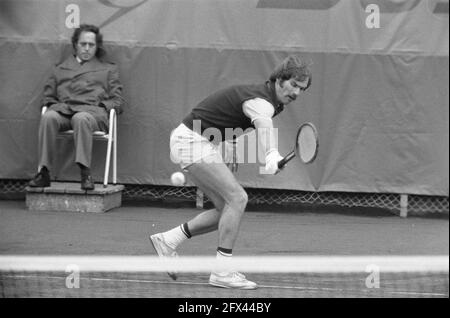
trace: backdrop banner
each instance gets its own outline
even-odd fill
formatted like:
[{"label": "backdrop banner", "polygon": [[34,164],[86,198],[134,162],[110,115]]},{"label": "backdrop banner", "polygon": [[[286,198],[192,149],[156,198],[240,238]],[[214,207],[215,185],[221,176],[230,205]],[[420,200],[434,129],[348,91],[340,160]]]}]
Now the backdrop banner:
[{"label": "backdrop banner", "polygon": [[[297,127],[305,121],[312,121],[319,129],[320,149],[314,164],[304,165],[294,160],[277,176],[269,176],[259,173],[263,163],[253,164],[256,150],[250,141],[252,137],[239,138],[239,157],[246,162],[240,165],[237,177],[244,187],[324,191],[374,192],[449,196],[449,27],[448,0],[284,0],[69,0],[0,0],[0,179],[29,179],[37,172],[37,137],[43,86],[53,66],[72,52],[70,38],[77,23],[91,23],[101,27],[109,59],[119,66],[126,104],[118,120],[118,179],[119,183],[169,185],[171,173],[181,169],[169,159],[169,135],[194,106],[212,92],[233,84],[261,83],[267,80],[274,67],[290,54],[299,54],[312,63],[313,80],[311,88],[273,120],[278,132],[279,151],[283,156],[292,149]],[[60,180],[79,180],[79,172],[74,163],[73,142],[61,139],[53,176]],[[96,181],[102,180],[106,144],[94,143],[93,171]]]}]

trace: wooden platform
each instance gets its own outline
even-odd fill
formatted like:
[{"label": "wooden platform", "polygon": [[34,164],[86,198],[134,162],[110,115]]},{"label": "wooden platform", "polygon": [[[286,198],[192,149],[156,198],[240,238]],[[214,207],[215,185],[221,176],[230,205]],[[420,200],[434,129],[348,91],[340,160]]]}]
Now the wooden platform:
[{"label": "wooden platform", "polygon": [[78,212],[88,212],[101,213],[120,206],[122,202],[122,197],[123,185],[109,185],[105,188],[100,184],[96,184],[94,190],[81,190],[79,182],[52,182],[50,187],[38,188],[26,187],[26,205],[29,210],[43,211]]}]

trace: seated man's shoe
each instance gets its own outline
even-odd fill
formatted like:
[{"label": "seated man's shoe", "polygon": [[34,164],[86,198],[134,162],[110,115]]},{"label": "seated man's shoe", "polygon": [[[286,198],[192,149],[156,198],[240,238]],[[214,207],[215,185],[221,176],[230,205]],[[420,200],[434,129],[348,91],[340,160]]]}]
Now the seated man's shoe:
[{"label": "seated man's shoe", "polygon": [[89,175],[85,176],[82,176],[81,183],[81,189],[84,190],[94,190],[95,186],[94,182],[91,176]]},{"label": "seated man's shoe", "polygon": [[51,183],[50,178],[49,172],[42,169],[41,170],[28,184],[31,187],[49,187]]}]

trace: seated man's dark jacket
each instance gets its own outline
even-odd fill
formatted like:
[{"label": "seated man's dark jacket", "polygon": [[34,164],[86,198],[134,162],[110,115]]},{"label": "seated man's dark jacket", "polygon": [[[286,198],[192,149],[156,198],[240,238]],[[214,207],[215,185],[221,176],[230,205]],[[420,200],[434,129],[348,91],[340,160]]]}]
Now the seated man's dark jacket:
[{"label": "seated man's dark jacket", "polygon": [[83,111],[92,114],[99,124],[100,129],[106,130],[108,126],[108,113],[113,107],[119,115],[122,111],[121,107],[123,103],[122,92],[122,86],[120,82],[118,69],[115,64],[101,61],[95,57],[82,65],[76,60],[75,56],[72,55],[63,62],[55,66],[44,88],[44,96],[42,105],[63,114],[71,116],[77,112]]}]

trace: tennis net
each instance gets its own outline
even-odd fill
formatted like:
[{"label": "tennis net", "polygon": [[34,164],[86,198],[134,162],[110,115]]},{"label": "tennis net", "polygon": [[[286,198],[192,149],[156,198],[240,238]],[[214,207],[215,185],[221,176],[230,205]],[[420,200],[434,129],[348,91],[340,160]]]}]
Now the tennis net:
[{"label": "tennis net", "polygon": [[[153,256],[36,256],[4,255],[0,258],[0,297],[12,298],[39,297],[87,297],[92,298],[103,297],[194,298],[331,298],[360,297],[415,298],[428,297],[449,298],[449,256],[443,256],[251,256],[236,256],[225,266],[246,274],[248,279],[258,283],[259,288],[255,290],[232,290],[213,287],[208,284],[209,275],[211,271],[223,269],[223,263],[218,263],[215,257],[199,257],[189,256],[163,260]],[[167,270],[178,272],[178,279],[173,282],[166,273]]]}]

